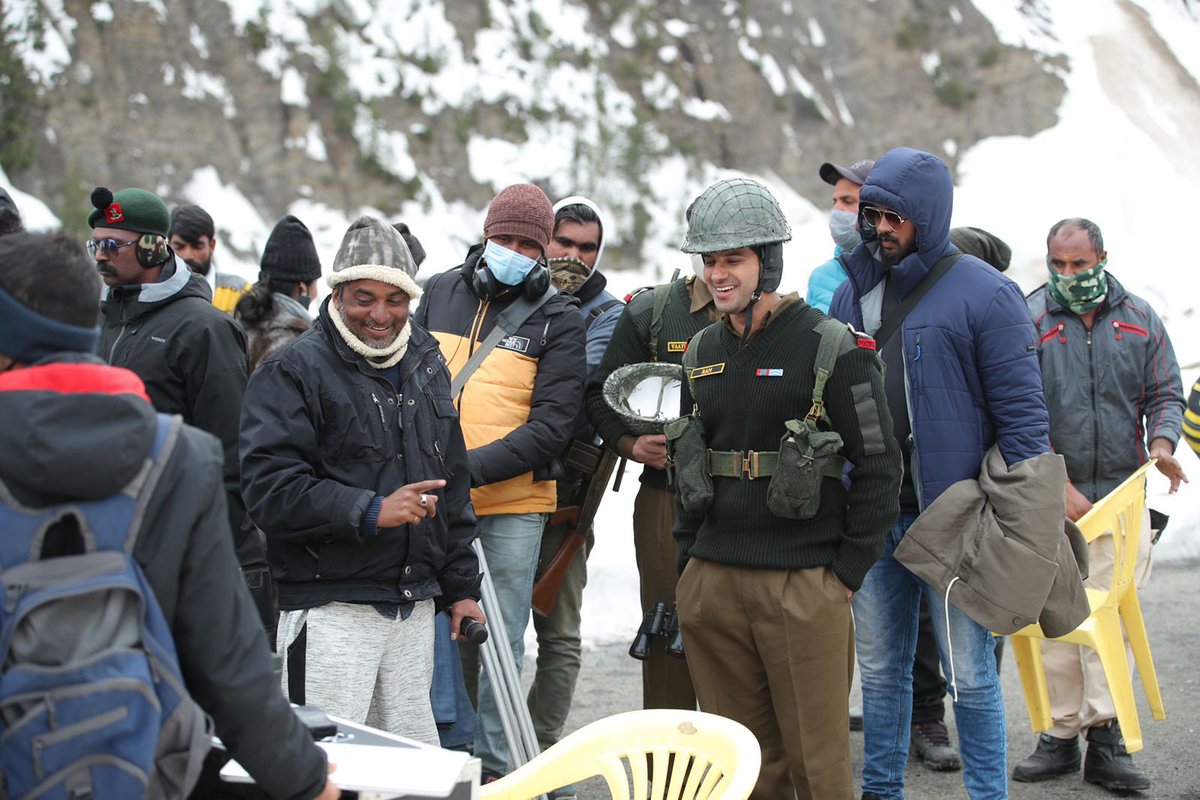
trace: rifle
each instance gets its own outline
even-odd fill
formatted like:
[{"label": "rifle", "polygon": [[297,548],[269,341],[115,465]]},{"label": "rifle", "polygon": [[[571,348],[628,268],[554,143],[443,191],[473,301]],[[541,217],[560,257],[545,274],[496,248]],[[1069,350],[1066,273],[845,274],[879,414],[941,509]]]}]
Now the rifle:
[{"label": "rifle", "polygon": [[606,447],[600,451],[594,472],[588,478],[587,488],[581,504],[567,506],[557,509],[550,517],[546,527],[557,525],[568,525],[569,529],[552,558],[538,576],[532,592],[532,608],[539,616],[547,617],[553,612],[560,587],[571,561],[580,548],[586,544],[586,533],[593,521],[618,457]]}]

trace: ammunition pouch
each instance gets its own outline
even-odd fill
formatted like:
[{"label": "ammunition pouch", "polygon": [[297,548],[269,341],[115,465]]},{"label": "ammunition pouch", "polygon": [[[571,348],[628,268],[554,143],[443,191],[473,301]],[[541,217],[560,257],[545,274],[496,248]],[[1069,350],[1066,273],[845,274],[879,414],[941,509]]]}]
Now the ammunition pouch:
[{"label": "ammunition pouch", "polygon": [[711,504],[714,496],[712,477],[709,468],[708,449],[705,440],[702,420],[697,414],[678,417],[664,426],[668,453],[666,468],[668,482],[677,494],[684,509],[697,514],[706,511]]},{"label": "ammunition pouch", "polygon": [[780,446],[767,494],[768,509],[776,517],[791,519],[811,519],[819,511],[822,482],[825,478],[841,479],[845,461],[839,454],[843,444],[841,436],[835,431],[821,431],[810,418],[788,420],[785,424],[787,431],[781,439]]}]

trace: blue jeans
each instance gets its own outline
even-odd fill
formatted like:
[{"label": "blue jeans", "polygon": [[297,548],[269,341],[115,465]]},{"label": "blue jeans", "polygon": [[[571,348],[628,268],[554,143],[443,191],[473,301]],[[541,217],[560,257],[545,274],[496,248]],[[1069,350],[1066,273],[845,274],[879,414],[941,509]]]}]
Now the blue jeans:
[{"label": "blue jeans", "polygon": [[[531,616],[531,597],[543,529],[548,515],[539,513],[489,515],[479,517],[479,537],[508,638],[518,670],[522,665],[524,650],[524,634]],[[508,771],[509,752],[489,675],[485,669],[479,680],[478,699],[478,726],[475,744],[475,755],[481,759],[482,766],[501,775]]]},{"label": "blue jeans", "polygon": [[909,754],[912,690],[912,668],[917,637],[920,595],[926,594],[943,671],[954,682],[950,688],[963,763],[963,782],[971,800],[994,800],[1007,798],[1006,735],[1004,711],[991,633],[953,606],[949,606],[949,626],[943,597],[895,560],[894,550],[917,516],[902,514],[887,536],[883,556],[871,569],[853,602],[857,654],[862,684],[864,723],[863,792],[873,792],[886,800],[903,800],[905,769]]}]

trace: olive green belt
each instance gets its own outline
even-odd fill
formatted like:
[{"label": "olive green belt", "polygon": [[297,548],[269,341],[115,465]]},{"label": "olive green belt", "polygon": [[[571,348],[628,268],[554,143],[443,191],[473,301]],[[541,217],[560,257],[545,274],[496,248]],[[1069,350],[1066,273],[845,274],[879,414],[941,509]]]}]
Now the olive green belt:
[{"label": "olive green belt", "polygon": [[[708,472],[714,477],[747,478],[751,480],[771,476],[778,467],[779,451],[716,451],[708,449]],[[844,471],[845,459],[840,456],[833,456],[822,472],[825,477],[840,478]]]}]

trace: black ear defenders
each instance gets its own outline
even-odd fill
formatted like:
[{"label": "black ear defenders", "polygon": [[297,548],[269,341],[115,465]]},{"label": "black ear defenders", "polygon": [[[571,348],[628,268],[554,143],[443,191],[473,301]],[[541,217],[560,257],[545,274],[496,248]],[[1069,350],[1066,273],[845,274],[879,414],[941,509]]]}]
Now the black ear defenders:
[{"label": "black ear defenders", "polygon": [[160,235],[147,233],[140,236],[134,248],[137,261],[144,268],[150,268],[160,266],[172,257],[172,253],[165,237]]},{"label": "black ear defenders", "polygon": [[[472,286],[474,294],[482,300],[493,300],[510,287],[498,282],[492,274],[485,261],[481,259],[472,276]],[[542,296],[549,288],[551,280],[550,272],[543,262],[539,261],[535,267],[526,275],[521,285],[524,295],[530,299],[536,299]]]}]

